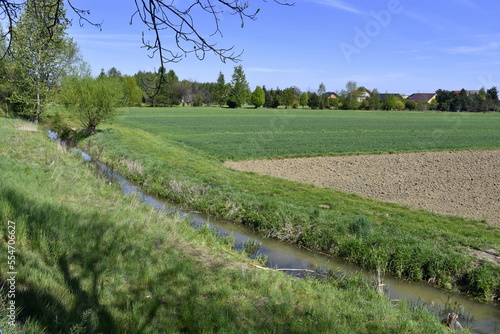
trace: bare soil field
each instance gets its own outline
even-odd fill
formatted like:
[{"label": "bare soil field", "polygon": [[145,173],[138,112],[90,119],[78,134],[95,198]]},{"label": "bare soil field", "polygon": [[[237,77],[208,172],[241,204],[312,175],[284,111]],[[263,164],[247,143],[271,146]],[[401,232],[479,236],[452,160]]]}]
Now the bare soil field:
[{"label": "bare soil field", "polygon": [[346,156],[262,160],[226,162],[225,166],[238,170],[255,172],[272,176],[334,189],[388,202],[396,203],[416,209],[423,209],[440,214],[458,216],[486,221],[488,224],[500,226],[500,150],[433,152]]}]

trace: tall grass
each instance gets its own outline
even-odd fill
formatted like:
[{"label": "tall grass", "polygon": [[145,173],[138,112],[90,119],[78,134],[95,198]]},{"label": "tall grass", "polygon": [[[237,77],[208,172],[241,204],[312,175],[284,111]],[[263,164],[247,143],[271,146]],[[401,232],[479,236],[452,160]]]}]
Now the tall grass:
[{"label": "tall grass", "polygon": [[[425,280],[443,287],[458,289],[484,300],[493,300],[500,295],[500,270],[497,266],[493,271],[498,280],[494,283],[490,281],[488,290],[492,294],[487,295],[472,288],[479,281],[469,279],[471,270],[478,264],[471,254],[471,249],[500,249],[500,229],[475,221],[454,217],[447,217],[363,198],[353,195],[256,174],[233,171],[222,167],[218,158],[213,158],[198,150],[169,139],[165,136],[131,127],[114,124],[83,144],[87,149],[102,153],[101,158],[141,184],[147,191],[185,206],[253,227],[265,235],[343,257],[360,264],[367,269],[383,269],[399,277],[414,280]],[[134,173],[122,161],[135,161],[142,166],[142,174]]]},{"label": "tall grass", "polygon": [[[4,282],[7,274],[6,221],[16,222],[16,256],[17,276],[15,301],[18,311],[15,328],[7,326],[2,315],[0,322],[3,333],[150,333],[213,332],[236,333],[248,332],[381,333],[445,333],[446,329],[426,310],[401,304],[396,307],[380,296],[365,282],[355,278],[331,281],[299,280],[275,271],[259,270],[241,261],[241,255],[232,255],[225,251],[231,246],[207,229],[196,231],[180,218],[164,216],[141,204],[137,198],[123,196],[118,189],[95,176],[92,165],[83,163],[77,154],[59,149],[40,132],[16,132],[19,121],[0,118],[0,230],[2,234],[0,245],[0,277]],[[0,305],[4,306],[8,299],[4,290],[0,291]],[[152,165],[144,162],[145,174]]]}]

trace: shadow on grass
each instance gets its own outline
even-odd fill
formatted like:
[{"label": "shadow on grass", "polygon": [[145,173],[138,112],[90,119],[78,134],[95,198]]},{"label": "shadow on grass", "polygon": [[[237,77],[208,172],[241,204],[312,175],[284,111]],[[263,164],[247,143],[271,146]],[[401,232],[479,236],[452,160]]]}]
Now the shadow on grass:
[{"label": "shadow on grass", "polygon": [[[100,304],[103,274],[109,264],[116,260],[118,238],[111,241],[103,239],[106,234],[117,228],[97,217],[91,217],[72,212],[62,205],[41,204],[13,189],[1,188],[0,197],[7,201],[15,215],[11,220],[26,221],[26,238],[16,249],[16,260],[19,272],[16,305],[21,308],[18,319],[21,323],[29,317],[42,325],[48,333],[75,332],[77,328],[86,333],[112,333],[123,332],[106,307]],[[69,291],[69,295],[55,295],[56,291]]]}]

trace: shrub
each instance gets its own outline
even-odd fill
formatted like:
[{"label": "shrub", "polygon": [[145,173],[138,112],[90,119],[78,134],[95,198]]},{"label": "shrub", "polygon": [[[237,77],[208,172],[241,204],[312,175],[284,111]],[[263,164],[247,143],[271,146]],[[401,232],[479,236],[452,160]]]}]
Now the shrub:
[{"label": "shrub", "polygon": [[349,229],[350,233],[358,237],[365,237],[371,233],[373,223],[368,218],[361,216],[360,216],[349,225]]}]

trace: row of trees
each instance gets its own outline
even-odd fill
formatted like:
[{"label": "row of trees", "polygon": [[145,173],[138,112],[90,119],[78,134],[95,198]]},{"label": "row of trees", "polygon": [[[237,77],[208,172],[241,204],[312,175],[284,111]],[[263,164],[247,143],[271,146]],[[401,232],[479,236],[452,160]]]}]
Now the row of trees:
[{"label": "row of trees", "polygon": [[499,109],[499,99],[497,87],[493,87],[487,90],[482,88],[476,93],[471,93],[463,89],[459,92],[442,90],[441,89],[436,92],[436,106],[437,110],[446,111],[466,111],[470,112],[487,111],[494,111]]},{"label": "row of trees", "polygon": [[357,87],[356,81],[349,81],[344,89],[336,92],[333,99],[322,83],[316,92],[303,92],[296,87],[269,89],[259,86],[251,92],[242,66],[236,66],[230,82],[226,83],[224,75],[220,72],[216,82],[202,83],[180,80],[174,71],[162,67],[156,72],[139,72],[132,76],[123,75],[115,68],[103,72],[96,78],[92,78],[88,65],[81,59],[76,43],[65,34],[69,23],[64,9],[57,0],[27,1],[15,25],[11,27],[10,40],[3,38],[0,42],[0,53],[5,56],[0,59],[0,110],[7,114],[12,113],[25,116],[36,122],[41,118],[47,104],[54,102],[63,104],[78,114],[82,124],[92,132],[98,123],[117,106],[174,106],[184,104],[195,106],[215,105],[237,108],[249,103],[256,107],[276,108],[282,106],[289,108],[308,107],[312,109],[364,109],[379,110],[427,109],[475,111],[496,110],[498,106],[498,93],[496,87],[471,95],[464,90],[457,92],[438,90],[436,99],[430,104],[413,102],[393,95],[381,94],[375,89],[367,96],[365,87]]},{"label": "row of trees", "polygon": [[457,92],[441,90],[437,90],[437,98],[431,101],[412,101],[402,97],[398,94],[380,94],[377,89],[372,89],[368,95],[365,87],[358,87],[356,81],[349,81],[343,89],[334,93],[327,93],[324,84],[320,84],[318,90],[314,92],[302,92],[299,88],[294,86],[284,89],[268,89],[264,86],[258,86],[251,92],[242,67],[238,66],[234,68],[231,82],[226,84],[224,75],[220,73],[215,83],[203,83],[191,82],[184,80],[180,82],[172,69],[161,79],[162,73],[149,73],[140,72],[135,76],[144,94],[143,103],[153,106],[170,106],[184,104],[196,106],[216,104],[220,106],[227,105],[233,109],[249,103],[256,107],[277,108],[281,106],[288,108],[308,107],[312,109],[379,110],[430,110],[453,111],[484,111],[497,110],[499,106],[497,88],[493,87],[487,90],[483,88],[476,95],[464,90]]}]

